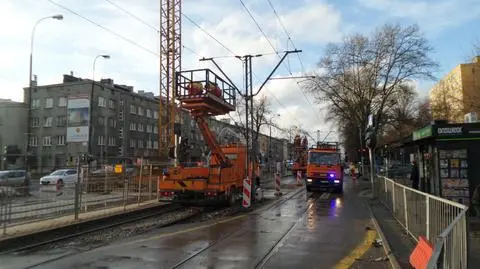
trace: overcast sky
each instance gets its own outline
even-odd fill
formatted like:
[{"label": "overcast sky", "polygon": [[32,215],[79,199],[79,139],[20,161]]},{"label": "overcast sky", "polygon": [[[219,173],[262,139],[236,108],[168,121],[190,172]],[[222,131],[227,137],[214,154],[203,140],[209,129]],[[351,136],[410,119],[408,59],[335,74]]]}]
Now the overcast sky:
[{"label": "overcast sky", "polygon": [[[61,82],[62,75],[71,71],[77,76],[91,79],[93,59],[99,54],[109,54],[111,59],[97,61],[95,78],[112,78],[116,83],[134,86],[135,91],[144,90],[158,93],[159,39],[157,30],[159,23],[159,0],[0,0],[0,98],[8,98],[19,101],[23,99],[23,87],[28,84],[28,60],[32,27],[39,18],[57,14],[64,15],[64,21],[46,20],[38,25],[35,35],[33,73],[38,75],[39,85]],[[436,50],[432,57],[440,63],[441,68],[437,76],[441,76],[469,57],[471,44],[479,37],[478,28],[480,21],[480,0],[294,0],[270,0],[297,48],[303,50],[300,59],[294,54],[278,69],[276,76],[296,75],[314,70],[326,44],[340,41],[343,35],[356,32],[367,33],[386,22],[418,23]],[[239,0],[183,0],[182,5],[183,13],[223,43],[229,50],[224,48],[185,18],[182,18],[182,41],[185,46],[182,56],[182,68],[210,67],[207,63],[197,61],[200,57],[231,56],[231,51],[238,55],[263,53],[267,55],[254,60],[254,82],[259,85],[278,61],[270,43],[279,51],[293,48],[267,0],[243,0],[268,38],[264,37],[246,11]],[[314,100],[297,85],[298,80],[274,80],[268,83],[263,93],[268,97],[275,112],[282,116],[275,121],[283,128],[296,124],[316,135],[316,130],[320,130],[322,138],[330,131],[333,125],[324,123],[322,106],[314,104]],[[238,85],[242,85],[242,64],[234,58],[220,58],[219,63]],[[52,3],[57,3],[107,28],[131,41],[127,41]],[[418,81],[418,90],[424,96],[434,81]],[[139,17],[153,28],[132,17],[108,2],[112,2]],[[334,139],[336,135],[332,133],[328,140]]]}]

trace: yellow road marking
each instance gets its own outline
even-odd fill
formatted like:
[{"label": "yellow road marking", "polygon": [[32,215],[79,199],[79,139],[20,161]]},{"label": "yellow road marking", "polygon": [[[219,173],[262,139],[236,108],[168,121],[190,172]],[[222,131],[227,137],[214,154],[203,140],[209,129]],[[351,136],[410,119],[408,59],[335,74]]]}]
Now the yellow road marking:
[{"label": "yellow road marking", "polygon": [[351,267],[356,260],[357,259],[364,255],[367,250],[371,247],[376,237],[376,231],[372,230],[368,230],[364,238],[360,244],[354,249],[350,253],[349,255],[345,257],[339,262],[335,265],[334,269],[347,269]]}]

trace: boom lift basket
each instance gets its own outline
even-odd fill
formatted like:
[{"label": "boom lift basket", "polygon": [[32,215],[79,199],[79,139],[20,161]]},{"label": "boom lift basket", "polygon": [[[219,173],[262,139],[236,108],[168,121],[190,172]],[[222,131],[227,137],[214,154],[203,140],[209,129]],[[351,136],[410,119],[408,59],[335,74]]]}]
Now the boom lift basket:
[{"label": "boom lift basket", "polygon": [[198,69],[194,70],[189,70],[178,72],[176,74],[176,84],[177,82],[176,93],[177,99],[181,102],[181,106],[195,114],[199,113],[212,116],[226,114],[235,110],[235,88],[219,76],[209,69]]}]

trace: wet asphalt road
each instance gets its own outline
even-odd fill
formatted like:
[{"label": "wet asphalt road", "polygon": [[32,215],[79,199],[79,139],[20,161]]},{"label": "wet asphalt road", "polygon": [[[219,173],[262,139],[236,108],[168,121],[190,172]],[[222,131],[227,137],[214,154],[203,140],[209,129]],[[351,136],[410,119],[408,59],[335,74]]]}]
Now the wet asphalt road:
[{"label": "wet asphalt road", "polygon": [[369,186],[367,182],[353,182],[348,178],[345,182],[343,195],[330,193],[307,193],[302,186],[264,208],[246,215],[235,217],[219,223],[197,223],[174,226],[83,253],[65,255],[60,249],[52,253],[36,254],[35,258],[31,256],[8,257],[5,261],[20,264],[26,259],[38,261],[56,259],[30,268],[87,268],[91,269],[110,268],[271,268],[332,268],[343,258],[349,255],[362,240],[370,223],[370,217],[363,190]]}]

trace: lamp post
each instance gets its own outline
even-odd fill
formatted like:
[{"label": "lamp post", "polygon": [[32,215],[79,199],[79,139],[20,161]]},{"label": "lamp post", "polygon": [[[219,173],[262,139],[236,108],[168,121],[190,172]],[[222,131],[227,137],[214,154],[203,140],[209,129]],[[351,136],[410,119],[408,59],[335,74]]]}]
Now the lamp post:
[{"label": "lamp post", "polygon": [[[92,85],[90,95],[89,116],[89,129],[88,150],[88,154],[91,154],[92,148],[93,138],[92,140],[93,126],[92,120],[93,108],[94,89],[95,81],[95,70],[96,62],[98,58],[110,59],[109,55],[102,54],[104,55],[98,55],[94,58],[92,72]],[[101,146],[101,151],[102,161],[103,163],[103,143],[105,143],[105,138]]]},{"label": "lamp post", "polygon": [[25,165],[28,172],[28,155],[30,135],[31,121],[32,99],[32,92],[33,84],[32,77],[33,61],[33,57],[34,37],[36,28],[39,23],[43,21],[48,19],[63,20],[63,15],[59,14],[56,15],[44,17],[36,21],[36,22],[33,27],[31,34],[30,50],[29,61],[29,79],[28,83],[29,87],[28,92],[28,104],[29,106],[27,124],[27,138],[25,150],[26,150],[25,155]]}]

